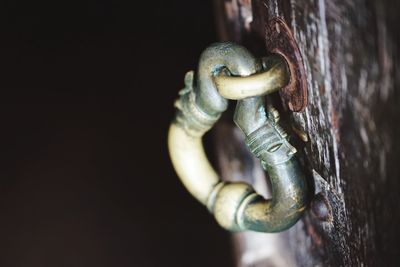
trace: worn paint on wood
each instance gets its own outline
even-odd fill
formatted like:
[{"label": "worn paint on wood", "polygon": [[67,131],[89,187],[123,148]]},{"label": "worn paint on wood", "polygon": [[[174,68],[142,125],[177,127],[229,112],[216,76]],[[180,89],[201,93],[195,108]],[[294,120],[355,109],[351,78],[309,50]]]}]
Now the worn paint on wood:
[{"label": "worn paint on wood", "polygon": [[[398,69],[400,40],[394,26],[400,22],[395,12],[400,5],[391,1],[341,0],[282,0],[224,1],[215,1],[219,14],[219,27],[223,39],[238,41],[260,53],[268,51],[257,48],[261,42],[265,50],[269,41],[266,35],[266,21],[275,16],[283,18],[290,27],[300,49],[307,75],[308,91],[308,105],[302,113],[284,112],[297,133],[305,133],[308,142],[301,144],[304,164],[309,173],[310,179],[315,185],[315,192],[325,197],[331,209],[332,220],[321,221],[311,211],[293,228],[285,233],[270,237],[260,234],[243,234],[235,238],[238,249],[238,266],[281,266],[282,258],[295,266],[392,266],[399,261],[397,243],[400,237],[398,208],[400,184],[400,139],[400,73]],[[251,180],[262,180],[264,175],[254,171],[260,167],[248,161],[244,163],[251,167],[232,168],[232,161],[244,158],[232,156],[235,151],[219,146],[218,153],[224,176],[236,175]],[[270,252],[270,244],[285,244],[286,250]],[[216,137],[223,140],[220,130]],[[240,143],[240,138],[232,138]]]}]

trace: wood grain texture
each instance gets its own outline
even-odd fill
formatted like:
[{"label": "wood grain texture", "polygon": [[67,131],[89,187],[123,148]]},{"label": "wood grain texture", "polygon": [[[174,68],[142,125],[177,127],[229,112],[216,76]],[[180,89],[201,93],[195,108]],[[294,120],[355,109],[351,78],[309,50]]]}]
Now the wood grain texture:
[{"label": "wood grain texture", "polygon": [[[400,4],[389,1],[357,0],[353,1],[337,0],[276,0],[230,1],[216,0],[220,34],[223,40],[231,40],[243,43],[257,54],[267,53],[265,48],[270,41],[265,34],[268,20],[273,17],[282,17],[291,29],[300,49],[307,75],[308,93],[308,105],[302,113],[293,113],[283,107],[284,116],[290,123],[287,128],[295,128],[297,133],[306,132],[308,143],[295,142],[301,153],[302,160],[317,193],[325,199],[331,208],[332,220],[321,221],[310,210],[295,227],[284,233],[276,235],[242,233],[234,238],[237,249],[237,266],[393,266],[399,263],[397,243],[400,237],[398,204],[400,185],[400,126],[400,73],[398,69],[400,40],[395,26],[400,20],[395,14],[395,10],[399,10]],[[224,123],[216,133],[218,158],[223,176],[229,179],[233,176],[252,181],[261,181],[265,178],[252,157],[241,151],[245,151],[240,135],[234,133],[234,127]],[[267,194],[266,187],[258,189]]]}]

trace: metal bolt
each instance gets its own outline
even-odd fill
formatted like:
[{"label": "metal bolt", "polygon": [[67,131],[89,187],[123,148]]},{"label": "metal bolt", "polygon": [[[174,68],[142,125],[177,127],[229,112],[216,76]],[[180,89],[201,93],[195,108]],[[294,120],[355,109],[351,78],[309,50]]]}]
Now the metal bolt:
[{"label": "metal bolt", "polygon": [[327,222],[331,222],[333,221],[332,210],[331,206],[328,201],[324,194],[320,193],[318,193],[314,198],[311,203],[311,210],[314,216],[320,220],[321,221]]}]

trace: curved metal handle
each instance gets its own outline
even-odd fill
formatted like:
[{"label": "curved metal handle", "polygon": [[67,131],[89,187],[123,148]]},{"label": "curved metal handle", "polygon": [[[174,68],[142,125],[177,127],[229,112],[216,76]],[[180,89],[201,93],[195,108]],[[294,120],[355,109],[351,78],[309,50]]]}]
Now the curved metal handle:
[{"label": "curved metal handle", "polygon": [[[288,81],[289,74],[284,60],[276,57],[272,61],[269,70],[260,73],[262,68],[261,63],[257,60],[243,47],[232,43],[216,43],[206,49],[201,56],[197,76],[197,83],[193,85],[193,72],[188,72],[185,77],[185,87],[180,93],[180,97],[175,104],[178,109],[175,119],[169,127],[168,142],[171,160],[179,177],[189,192],[208,208],[214,215],[219,224],[230,231],[250,230],[264,232],[275,232],[284,230],[290,227],[300,218],[307,204],[307,187],[305,179],[294,156],[296,150],[286,141],[286,135],[277,124],[277,116],[266,115],[262,96],[283,87]],[[230,183],[222,181],[209,162],[202,146],[202,136],[213,126],[227,106],[226,98],[239,99],[235,113],[235,123],[242,129],[246,136],[246,143],[254,155],[261,159],[264,168],[268,173],[271,180],[273,197],[267,200],[257,194],[249,184],[240,182]]]}]

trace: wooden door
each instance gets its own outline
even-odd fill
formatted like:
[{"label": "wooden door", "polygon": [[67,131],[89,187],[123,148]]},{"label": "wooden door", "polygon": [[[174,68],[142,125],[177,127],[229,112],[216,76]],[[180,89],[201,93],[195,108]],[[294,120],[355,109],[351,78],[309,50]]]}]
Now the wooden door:
[{"label": "wooden door", "polygon": [[[400,107],[399,34],[396,28],[400,21],[396,13],[400,6],[399,2],[374,0],[229,0],[215,0],[216,14],[220,39],[234,41],[244,44],[260,56],[267,54],[270,42],[274,42],[268,34],[269,21],[277,16],[283,19],[290,29],[291,33],[299,48],[305,70],[308,89],[308,104],[302,112],[291,112],[278,95],[272,97],[280,109],[301,155],[301,159],[315,190],[315,195],[303,219],[288,231],[279,234],[241,233],[233,235],[237,266],[396,266],[400,262],[398,242],[400,235],[399,193],[400,189]],[[217,127],[215,138],[220,169],[225,179],[237,180],[244,179],[254,184],[258,191],[268,195],[267,180],[257,161],[248,153],[243,143],[243,137],[231,122],[231,117],[227,116]]]}]

